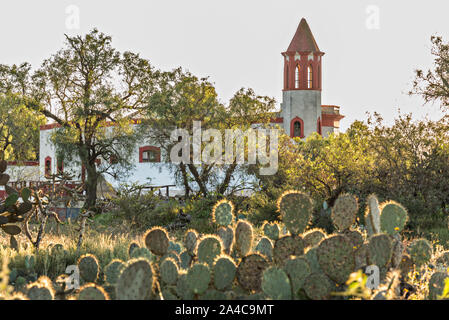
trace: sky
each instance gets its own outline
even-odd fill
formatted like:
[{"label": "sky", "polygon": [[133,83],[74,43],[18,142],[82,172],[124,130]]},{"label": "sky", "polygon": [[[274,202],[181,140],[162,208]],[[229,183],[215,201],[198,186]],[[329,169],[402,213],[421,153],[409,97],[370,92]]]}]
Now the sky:
[{"label": "sky", "polygon": [[379,112],[389,124],[400,113],[412,113],[415,119],[426,117],[437,120],[442,114],[438,105],[425,105],[421,97],[408,95],[417,68],[426,70],[432,67],[433,61],[430,39],[431,35],[439,35],[449,43],[449,1],[443,0],[409,1],[403,0],[325,0],[302,1],[284,0],[144,0],[89,0],[14,0],[0,3],[0,64],[17,64],[27,61],[36,69],[47,58],[64,46],[64,35],[86,34],[94,28],[112,36],[114,47],[121,51],[133,51],[148,59],[158,69],[169,70],[180,66],[200,77],[208,77],[214,84],[222,102],[226,103],[240,87],[253,88],[257,94],[274,97],[279,105],[282,99],[283,59],[280,53],[286,50],[301,19],[306,18],[320,49],[324,51],[322,104],[339,105],[345,118],[340,122],[343,132],[355,120],[365,120],[367,112]]}]

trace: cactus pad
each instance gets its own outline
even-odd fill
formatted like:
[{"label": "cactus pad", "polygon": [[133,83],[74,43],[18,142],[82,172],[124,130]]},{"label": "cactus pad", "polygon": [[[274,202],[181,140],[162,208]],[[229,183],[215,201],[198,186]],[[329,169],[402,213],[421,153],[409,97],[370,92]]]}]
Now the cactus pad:
[{"label": "cactus pad", "polygon": [[242,257],[246,256],[251,250],[252,246],[253,236],[253,230],[252,226],[249,222],[243,221],[239,221],[236,227],[235,232],[235,245],[236,249],[240,255]]},{"label": "cactus pad", "polygon": [[216,289],[220,290],[224,290],[228,287],[231,286],[235,277],[237,268],[232,258],[225,256],[220,256],[215,262],[213,268],[213,282]]},{"label": "cactus pad", "polygon": [[116,288],[116,294],[117,300],[150,300],[154,283],[154,274],[152,266],[148,260],[140,258],[141,259],[134,259],[129,261],[127,265],[122,271],[119,277]]},{"label": "cactus pad", "polygon": [[273,253],[273,258],[275,263],[279,265],[283,265],[287,259],[291,256],[299,256],[304,254],[304,243],[303,239],[299,236],[284,236],[276,241],[274,246]]},{"label": "cactus pad", "polygon": [[342,231],[350,228],[355,221],[356,216],[358,209],[358,204],[357,199],[355,196],[348,194],[341,194],[336,200],[332,209],[331,218],[334,224],[338,230]]},{"label": "cactus pad", "polygon": [[279,197],[277,204],[283,222],[291,234],[296,235],[303,233],[310,221],[312,215],[313,207],[312,202],[309,196],[303,193],[296,191],[287,191]]},{"label": "cactus pad", "polygon": [[105,267],[104,271],[106,280],[108,284],[114,285],[118,282],[119,276],[121,272],[125,267],[125,263],[122,261],[118,259],[114,259]]},{"label": "cactus pad", "polygon": [[332,290],[332,284],[329,278],[325,275],[321,273],[313,273],[305,279],[303,287],[304,291],[309,298],[313,300],[323,300],[327,298],[330,294]]},{"label": "cactus pad", "polygon": [[408,250],[408,251],[413,262],[418,266],[424,265],[425,264],[431,259],[432,255],[432,246],[430,242],[428,240],[424,239],[416,239],[409,245]]},{"label": "cactus pad", "polygon": [[232,222],[234,218],[233,213],[234,208],[232,202],[226,200],[222,200],[218,202],[217,202],[213,209],[212,213],[213,221],[219,225],[225,227],[229,226]]},{"label": "cactus pad", "polygon": [[289,277],[291,283],[292,289],[294,296],[297,296],[299,291],[303,286],[305,279],[311,274],[311,270],[309,265],[307,261],[304,257],[293,257],[295,258],[288,259],[285,264],[284,269]]},{"label": "cactus pad", "polygon": [[169,240],[167,232],[163,229],[159,227],[154,227],[147,232],[144,238],[146,247],[154,254],[161,256],[162,256],[167,253],[169,245]]},{"label": "cactus pad", "polygon": [[353,251],[353,247],[348,239],[342,235],[333,235],[321,241],[320,245],[318,247],[317,256],[321,268],[328,277],[338,283],[341,284],[345,283],[355,266],[355,261]]},{"label": "cactus pad", "polygon": [[237,279],[240,285],[247,290],[260,291],[261,289],[261,284],[262,276],[263,272],[269,265],[266,259],[262,255],[256,254],[250,254],[242,259],[238,266],[237,271]]},{"label": "cactus pad", "polygon": [[188,287],[190,288],[192,292],[196,294],[200,294],[204,293],[207,289],[211,280],[211,275],[210,268],[205,264],[200,263],[196,263],[188,270],[186,279]]},{"label": "cactus pad", "polygon": [[262,227],[265,236],[272,240],[277,241],[275,240],[279,239],[280,233],[280,229],[279,224],[275,223],[273,223],[265,222]]},{"label": "cactus pad", "polygon": [[281,269],[275,266],[272,266],[264,270],[262,277],[262,289],[265,294],[270,298],[274,300],[291,300],[291,287],[290,280],[285,272]]},{"label": "cactus pad", "polygon": [[97,285],[93,283],[89,283],[80,288],[79,297],[78,295],[78,300],[109,300],[109,296],[108,295],[102,287]]},{"label": "cactus pad", "polygon": [[206,263],[210,266],[212,265],[216,257],[222,253],[222,244],[221,240],[217,237],[212,235],[206,235],[200,239],[197,248],[197,258],[200,263]]},{"label": "cactus pad", "polygon": [[394,235],[400,233],[404,228],[406,224],[408,219],[408,215],[406,209],[401,205],[393,201],[390,201],[385,203],[380,206],[381,213],[380,218],[380,222],[381,230],[386,233],[390,235]]},{"label": "cactus pad", "polygon": [[99,264],[97,259],[94,255],[88,254],[81,256],[78,261],[78,265],[80,276],[85,282],[94,282],[97,280],[99,272]]},{"label": "cactus pad", "polygon": [[166,258],[160,265],[160,270],[159,270],[162,282],[167,284],[170,285],[174,285],[177,283],[178,275],[178,268],[177,263],[172,259],[174,258]]}]

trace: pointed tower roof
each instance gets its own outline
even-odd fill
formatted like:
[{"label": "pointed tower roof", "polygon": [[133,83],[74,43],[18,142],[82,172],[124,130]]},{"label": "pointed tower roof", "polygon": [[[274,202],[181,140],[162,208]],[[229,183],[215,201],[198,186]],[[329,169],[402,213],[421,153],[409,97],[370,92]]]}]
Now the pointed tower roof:
[{"label": "pointed tower roof", "polygon": [[296,32],[286,52],[321,52],[318,47],[313,35],[307,22],[303,17],[300,22]]}]

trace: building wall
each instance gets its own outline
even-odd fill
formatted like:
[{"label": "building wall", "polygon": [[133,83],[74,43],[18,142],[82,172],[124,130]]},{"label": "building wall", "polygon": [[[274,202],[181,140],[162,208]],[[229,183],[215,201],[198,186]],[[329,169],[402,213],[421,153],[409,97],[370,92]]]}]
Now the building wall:
[{"label": "building wall", "polygon": [[317,121],[321,114],[321,91],[315,90],[290,90],[288,91],[283,91],[283,101],[281,105],[281,115],[284,120],[284,128],[287,135],[291,135],[290,128],[292,119],[298,117],[302,119],[304,123],[304,132],[305,138],[317,130]]},{"label": "building wall", "polygon": [[[165,154],[161,153],[161,162],[157,163],[145,162],[139,163],[139,148],[143,146],[155,146],[155,144],[148,141],[140,141],[135,147],[134,152],[130,155],[134,168],[125,176],[121,180],[116,180],[106,174],[105,179],[115,187],[122,183],[133,183],[153,185],[167,185],[176,184],[168,166],[164,161],[169,157]],[[39,180],[45,181],[45,161],[47,157],[51,157],[51,174],[57,173],[57,165],[56,150],[50,139],[56,128],[55,128],[40,131],[40,155],[38,171]],[[74,175],[74,180],[81,181],[82,177],[82,168],[78,157],[71,162],[64,161],[63,171]],[[100,159],[99,169],[108,164],[105,159]],[[170,188],[170,192],[176,193],[176,188]],[[160,190],[164,194],[165,190]]]}]

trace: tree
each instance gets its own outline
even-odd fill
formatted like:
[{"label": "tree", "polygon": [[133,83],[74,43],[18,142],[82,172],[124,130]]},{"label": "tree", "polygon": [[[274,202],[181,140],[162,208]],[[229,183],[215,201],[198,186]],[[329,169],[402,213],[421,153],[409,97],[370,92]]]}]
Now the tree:
[{"label": "tree", "polygon": [[20,99],[13,95],[9,94],[0,94],[0,151],[2,151],[6,160],[14,160],[18,161],[29,160],[34,160],[38,159],[39,145],[39,126],[45,124],[45,117],[35,112],[28,109],[20,103]]},{"label": "tree", "polygon": [[[15,91],[22,95],[24,104],[27,108],[37,111],[60,125],[61,129],[54,136],[54,141],[67,156],[76,155],[87,172],[86,191],[88,196],[84,207],[89,208],[95,207],[97,181],[100,173],[97,168],[96,161],[101,158],[111,162],[111,166],[130,166],[129,155],[134,135],[130,121],[131,116],[136,117],[146,103],[153,89],[154,72],[148,61],[131,52],[120,53],[112,47],[110,37],[95,29],[86,35],[70,37],[66,35],[65,47],[43,62],[42,66],[31,76],[26,70],[18,76],[16,72],[6,72],[8,81],[3,86],[3,91]],[[109,166],[103,170],[109,173]]]},{"label": "tree", "polygon": [[449,107],[449,43],[444,43],[441,37],[437,36],[432,36],[431,41],[433,45],[431,52],[435,57],[433,70],[428,70],[426,73],[419,69],[415,71],[416,73],[416,77],[413,84],[413,88],[410,92],[410,94],[417,94],[422,95],[426,103],[440,101],[441,103],[440,108],[446,111]]},{"label": "tree", "polygon": [[[177,143],[170,140],[172,131],[177,128],[186,129],[191,137],[193,133],[193,121],[201,121],[201,130],[214,129],[219,131],[222,138],[225,130],[235,128],[245,131],[253,123],[259,123],[266,122],[268,113],[274,106],[274,99],[258,96],[251,90],[240,89],[226,106],[219,102],[217,94],[212,84],[205,78],[200,79],[190,73],[179,68],[172,71],[159,74],[157,91],[151,97],[148,103],[149,107],[146,115],[144,128],[148,138],[159,144],[168,156],[173,146]],[[178,181],[184,186],[186,195],[196,191],[205,196],[213,193],[221,195],[228,192],[233,179],[237,177],[238,166],[235,160],[231,163],[221,163],[217,161],[210,163],[193,163],[193,147],[188,156],[189,161],[182,162],[178,164],[166,163],[173,169]],[[203,142],[201,149],[205,146]]]}]

